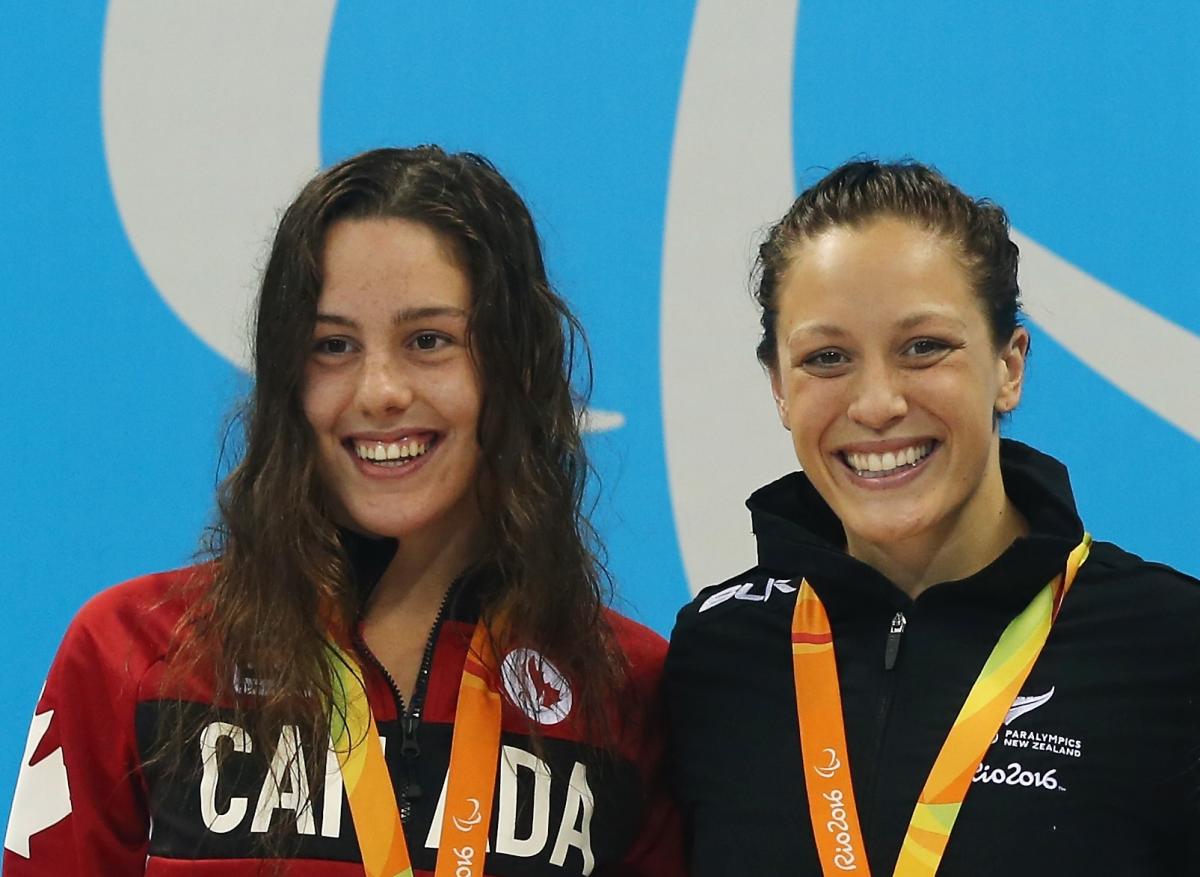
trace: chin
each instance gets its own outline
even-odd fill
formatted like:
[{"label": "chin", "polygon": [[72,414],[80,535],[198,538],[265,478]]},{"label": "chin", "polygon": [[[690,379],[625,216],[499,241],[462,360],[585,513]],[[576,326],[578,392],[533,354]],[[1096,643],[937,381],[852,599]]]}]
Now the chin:
[{"label": "chin", "polygon": [[364,508],[344,510],[345,525],[349,528],[369,537],[398,539],[420,527],[420,522],[414,521],[409,515],[397,516],[394,510],[387,510]]},{"label": "chin", "polygon": [[428,526],[428,522],[407,520],[402,521],[388,520],[373,521],[371,526],[364,528],[370,533],[381,538],[388,538],[403,541],[424,530]]},{"label": "chin", "polygon": [[843,525],[849,539],[879,546],[900,544],[920,535],[928,529],[928,522],[919,515],[906,516],[902,515],[880,518],[873,515],[867,519],[855,519],[851,516],[843,517]]}]

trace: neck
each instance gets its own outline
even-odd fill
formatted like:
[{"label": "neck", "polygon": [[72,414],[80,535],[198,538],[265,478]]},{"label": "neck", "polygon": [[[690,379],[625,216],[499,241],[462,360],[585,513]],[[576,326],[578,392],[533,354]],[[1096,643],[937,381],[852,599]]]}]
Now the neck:
[{"label": "neck", "polygon": [[417,689],[419,672],[427,644],[449,587],[480,555],[480,527],[460,527],[452,531],[411,535],[401,540],[396,552],[368,600],[363,619],[362,635],[368,648],[387,671],[403,698],[410,703]]},{"label": "neck", "polygon": [[1029,532],[1028,522],[1003,491],[1002,482],[997,471],[995,479],[971,507],[950,518],[944,525],[910,538],[884,544],[876,544],[857,540],[847,533],[847,553],[878,570],[913,600],[935,583],[965,579],[989,565],[1017,539]]},{"label": "neck", "polygon": [[365,614],[367,619],[397,613],[418,618],[439,607],[449,587],[481,554],[480,532],[472,527],[449,534],[433,534],[413,536],[401,540],[394,555],[369,598]]}]

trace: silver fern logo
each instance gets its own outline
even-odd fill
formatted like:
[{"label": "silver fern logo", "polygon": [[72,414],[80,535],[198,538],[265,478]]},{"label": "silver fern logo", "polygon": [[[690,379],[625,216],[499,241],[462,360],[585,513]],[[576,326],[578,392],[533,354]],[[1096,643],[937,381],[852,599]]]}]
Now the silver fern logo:
[{"label": "silver fern logo", "polygon": [[1077,758],[1082,756],[1083,742],[1079,737],[1070,734],[1024,727],[1025,721],[1015,728],[1009,725],[1050,703],[1055,693],[1055,686],[1040,694],[1020,696],[1016,698],[1007,713],[1002,726],[993,741],[993,745],[1000,744],[1011,749],[1019,749]]},{"label": "silver fern logo", "polygon": [[1006,727],[1017,718],[1035,710],[1047,703],[1053,696],[1055,689],[1053,685],[1048,691],[1041,695],[1023,696],[1017,697],[1008,711],[1003,723]]}]

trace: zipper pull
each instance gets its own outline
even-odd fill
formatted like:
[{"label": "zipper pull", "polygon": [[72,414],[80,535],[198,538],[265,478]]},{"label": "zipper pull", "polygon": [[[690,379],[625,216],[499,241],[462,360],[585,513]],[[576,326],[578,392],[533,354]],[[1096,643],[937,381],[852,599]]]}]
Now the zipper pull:
[{"label": "zipper pull", "polygon": [[403,796],[407,803],[420,798],[423,794],[420,785],[414,780],[409,779],[404,785]]},{"label": "zipper pull", "polygon": [[419,756],[420,752],[416,737],[419,719],[416,715],[406,714],[401,719],[401,742],[400,753],[402,758],[409,759],[414,759]]},{"label": "zipper pull", "polygon": [[884,668],[889,671],[894,668],[898,655],[902,636],[906,627],[907,621],[903,611],[897,611],[891,622],[887,636],[884,660]]},{"label": "zipper pull", "polygon": [[[401,717],[401,739],[400,754],[402,759],[412,762],[419,756],[420,752],[416,737],[419,720],[419,716],[409,712]],[[404,772],[407,776],[403,782],[401,794],[406,806],[412,801],[418,799],[422,796],[422,789],[416,780],[412,778],[412,767],[405,767]]]}]

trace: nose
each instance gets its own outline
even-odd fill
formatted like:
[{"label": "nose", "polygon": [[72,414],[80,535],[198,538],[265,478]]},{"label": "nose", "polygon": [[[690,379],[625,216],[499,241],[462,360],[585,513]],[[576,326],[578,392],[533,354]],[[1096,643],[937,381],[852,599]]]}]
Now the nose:
[{"label": "nose", "polygon": [[875,431],[883,431],[901,420],[907,413],[907,401],[900,376],[885,364],[867,364],[863,366],[852,381],[852,396],[847,413],[851,420]]},{"label": "nose", "polygon": [[356,399],[361,410],[366,416],[379,416],[405,410],[412,404],[414,397],[412,376],[399,357],[386,353],[365,356],[359,378]]}]

